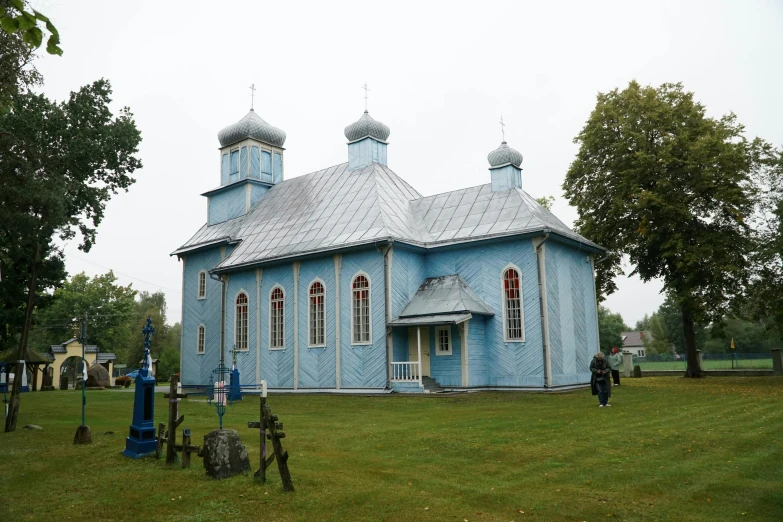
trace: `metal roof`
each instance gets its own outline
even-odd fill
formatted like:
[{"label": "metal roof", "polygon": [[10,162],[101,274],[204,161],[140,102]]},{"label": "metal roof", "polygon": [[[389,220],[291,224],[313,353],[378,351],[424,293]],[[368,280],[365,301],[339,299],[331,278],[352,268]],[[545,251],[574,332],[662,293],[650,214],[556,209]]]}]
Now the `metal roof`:
[{"label": "metal roof", "polygon": [[115,354],[111,352],[100,352],[102,353],[98,353],[96,359],[98,363],[103,363],[116,360],[117,358]]},{"label": "metal roof", "polygon": [[222,129],[218,134],[218,139],[222,148],[240,141],[246,138],[252,138],[280,147],[284,145],[286,138],[285,132],[269,124],[256,114],[252,108],[247,115],[237,122]]},{"label": "metal roof", "polygon": [[417,291],[400,314],[401,318],[414,316],[452,314],[460,312],[465,312],[486,315],[494,315],[494,313],[466,283],[459,275],[449,275],[425,279]]},{"label": "metal roof", "polygon": [[508,146],[504,140],[499,147],[488,154],[488,161],[492,167],[498,167],[510,164],[519,168],[523,160],[522,154],[518,151]]},{"label": "metal roof", "polygon": [[443,324],[459,324],[472,318],[472,314],[467,313],[461,314],[449,314],[413,317],[401,318],[390,322],[390,326],[425,326]]},{"label": "metal roof", "polygon": [[371,136],[385,142],[390,134],[390,128],[381,122],[374,119],[370,116],[366,109],[361,118],[355,122],[349,125],[345,128],[344,133],[349,142],[353,142],[368,136]]},{"label": "metal roof", "polygon": [[217,267],[219,271],[297,256],[388,240],[399,241],[424,248],[530,233],[554,233],[580,243],[596,251],[604,250],[573,231],[521,189],[492,192],[490,184],[424,197],[386,166],[374,163],[363,168],[348,170],[348,162],[276,184],[259,199],[247,215],[212,226],[205,225],[187,242],[172,254],[178,254],[227,241],[242,241]]}]

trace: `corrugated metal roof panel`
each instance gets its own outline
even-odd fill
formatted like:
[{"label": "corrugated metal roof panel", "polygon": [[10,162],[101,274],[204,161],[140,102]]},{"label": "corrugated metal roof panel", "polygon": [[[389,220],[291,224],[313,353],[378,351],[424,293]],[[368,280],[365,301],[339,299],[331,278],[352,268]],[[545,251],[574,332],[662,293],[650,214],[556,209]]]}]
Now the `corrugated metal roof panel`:
[{"label": "corrugated metal roof panel", "polygon": [[449,275],[425,279],[417,291],[400,314],[401,318],[405,317],[466,312],[485,315],[494,315],[494,313],[466,283],[459,275]]}]

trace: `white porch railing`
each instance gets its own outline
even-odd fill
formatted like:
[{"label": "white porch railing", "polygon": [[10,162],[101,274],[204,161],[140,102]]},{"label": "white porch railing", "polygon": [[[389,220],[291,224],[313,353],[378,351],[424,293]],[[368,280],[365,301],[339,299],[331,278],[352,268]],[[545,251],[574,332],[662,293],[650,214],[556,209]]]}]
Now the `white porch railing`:
[{"label": "white porch railing", "polygon": [[419,382],[421,373],[420,368],[420,363],[417,361],[408,361],[406,362],[392,362],[392,381],[413,382]]}]

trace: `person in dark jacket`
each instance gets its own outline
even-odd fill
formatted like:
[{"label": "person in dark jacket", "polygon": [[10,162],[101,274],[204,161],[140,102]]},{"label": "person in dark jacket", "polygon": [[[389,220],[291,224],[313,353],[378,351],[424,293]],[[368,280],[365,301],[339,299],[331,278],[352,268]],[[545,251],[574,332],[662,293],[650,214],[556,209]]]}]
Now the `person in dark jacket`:
[{"label": "person in dark jacket", "polygon": [[604,354],[599,351],[594,357],[590,363],[591,379],[591,387],[593,396],[598,395],[599,407],[609,406],[608,401],[611,394],[610,369]]}]

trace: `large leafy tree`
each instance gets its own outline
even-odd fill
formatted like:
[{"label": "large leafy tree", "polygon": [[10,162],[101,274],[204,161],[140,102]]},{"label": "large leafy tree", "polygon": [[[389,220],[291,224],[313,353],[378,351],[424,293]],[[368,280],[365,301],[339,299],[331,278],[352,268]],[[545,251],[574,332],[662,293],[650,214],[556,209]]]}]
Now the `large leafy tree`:
[{"label": "large leafy tree", "polygon": [[749,289],[747,311],[749,316],[764,322],[778,336],[783,336],[783,149],[765,146],[758,153],[758,167],[753,174],[753,182],[756,189],[756,206],[753,219],[755,246],[752,257],[753,265],[753,275]]},{"label": "large leafy tree", "polygon": [[[41,95],[27,93],[15,96],[10,111],[0,115],[0,242],[4,273],[13,272],[16,281],[12,292],[0,294],[3,309],[25,308],[21,322],[6,323],[6,330],[22,330],[18,348],[21,358],[26,348],[36,298],[52,281],[44,280],[45,271],[58,264],[62,274],[62,255],[53,242],[56,237],[63,241],[73,240],[80,233],[80,249],[88,252],[95,240],[97,227],[103,218],[106,202],[120,190],[126,190],[135,181],[131,174],[142,165],[136,155],[141,137],[128,107],[115,116],[109,108],[111,88],[107,80],[99,80],[72,93],[66,102],[53,102]],[[5,430],[14,431],[18,413],[20,380],[15,380]],[[19,321],[18,315],[10,314],[6,318]],[[18,293],[20,288],[26,289],[26,295]]]},{"label": "large leafy tree", "polygon": [[643,86],[634,81],[623,90],[599,93],[596,106],[583,129],[575,139],[580,148],[568,172],[563,186],[567,198],[578,210],[577,228],[586,237],[608,248],[611,257],[598,266],[598,286],[603,294],[616,290],[612,277],[623,273],[620,261],[625,254],[642,280],[662,279],[665,291],[674,298],[682,317],[687,359],[687,377],[701,377],[696,350],[695,325],[724,315],[732,296],[741,294],[748,280],[749,266],[747,255],[752,248],[746,218],[753,211],[749,177],[754,168],[754,152],[760,145],[758,141],[751,143],[744,137],[742,127],[732,113],[717,119],[706,116],[706,108],[679,84],[664,84],[659,87]]},{"label": "large leafy tree", "polygon": [[60,43],[59,32],[47,16],[34,9],[30,8],[24,0],[0,0],[0,30],[9,34],[18,34],[27,45],[32,48],[38,48],[42,45],[45,35],[43,28],[48,32],[46,50],[49,54],[62,55],[62,50],[59,45]]},{"label": "large leafy tree", "polygon": [[52,344],[59,344],[73,335],[74,318],[83,318],[87,313],[87,339],[90,344],[97,344],[100,350],[115,352],[121,359],[130,344],[131,326],[136,317],[136,292],[129,284],[127,287],[116,284],[117,277],[110,271],[92,278],[83,273],[75,275],[54,292],[50,305],[36,312],[35,319],[37,327],[31,334],[31,345],[42,351]]}]

